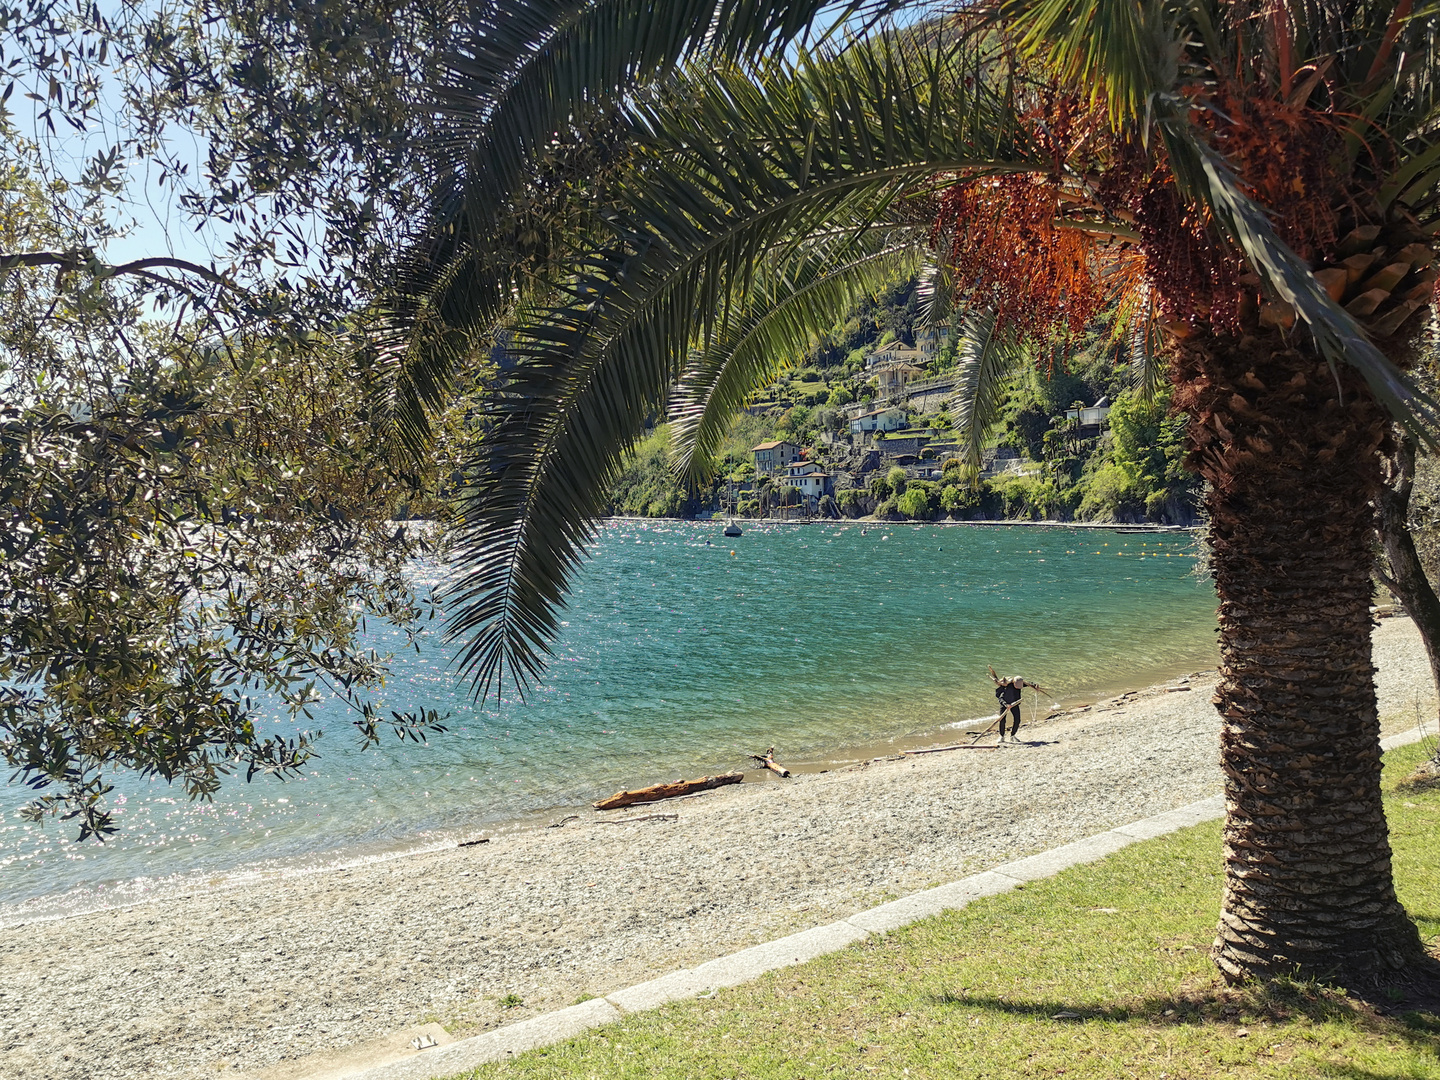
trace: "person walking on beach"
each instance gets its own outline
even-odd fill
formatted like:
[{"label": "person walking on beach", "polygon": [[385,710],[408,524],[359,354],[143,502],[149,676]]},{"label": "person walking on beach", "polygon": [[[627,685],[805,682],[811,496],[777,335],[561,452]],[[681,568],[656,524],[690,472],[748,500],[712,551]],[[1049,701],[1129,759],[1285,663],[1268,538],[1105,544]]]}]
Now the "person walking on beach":
[{"label": "person walking on beach", "polygon": [[1036,685],[1028,682],[1018,675],[1002,681],[991,672],[996,685],[995,695],[1000,704],[999,727],[1000,734],[999,739],[1000,743],[1007,742],[1006,727],[1007,714],[1010,721],[1009,741],[1015,743],[1021,720],[1021,702],[1024,687]]}]

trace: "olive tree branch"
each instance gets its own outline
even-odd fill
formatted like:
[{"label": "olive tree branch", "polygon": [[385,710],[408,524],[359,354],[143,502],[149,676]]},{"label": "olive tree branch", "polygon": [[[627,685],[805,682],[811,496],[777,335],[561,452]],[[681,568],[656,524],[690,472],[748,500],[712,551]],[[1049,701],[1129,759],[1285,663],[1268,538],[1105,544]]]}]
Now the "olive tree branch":
[{"label": "olive tree branch", "polygon": [[127,275],[141,276],[171,286],[183,287],[179,283],[151,272],[155,268],[177,269],[223,288],[236,289],[235,285],[225,277],[208,268],[187,260],[160,256],[137,259],[121,264],[107,264],[97,259],[93,253],[80,248],[67,251],[45,251],[10,253],[0,251],[0,272],[19,267],[57,266],[63,271],[87,270],[99,279]]}]

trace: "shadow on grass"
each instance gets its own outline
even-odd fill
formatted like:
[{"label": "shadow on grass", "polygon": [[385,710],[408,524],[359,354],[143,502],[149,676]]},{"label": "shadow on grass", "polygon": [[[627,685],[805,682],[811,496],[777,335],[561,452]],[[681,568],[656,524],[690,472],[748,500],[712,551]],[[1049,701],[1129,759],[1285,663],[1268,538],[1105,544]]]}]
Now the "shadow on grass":
[{"label": "shadow on grass", "polygon": [[[1164,1027],[1214,1028],[1217,1037],[1229,1038],[1239,1029],[1269,1022],[1268,1031],[1279,1032],[1287,1022],[1302,1018],[1312,1024],[1333,1023],[1350,1029],[1358,1040],[1387,1036],[1429,1056],[1440,1056],[1440,1017],[1424,1011],[1377,1015],[1369,1005],[1337,988],[1294,983],[1237,989],[1218,988],[1210,991],[1147,998],[1128,1005],[1077,1005],[1058,1000],[1005,999],[986,995],[952,994],[931,995],[931,1001],[938,1006],[951,1006],[1060,1025],[1097,1021]],[[1347,1062],[1328,1061],[1322,1074],[1331,1080],[1411,1080],[1412,1071],[1375,1071]]]},{"label": "shadow on grass", "polygon": [[[1326,984],[1278,978],[1270,982],[1238,987],[1210,987],[1112,1005],[1081,1005],[1065,1001],[1010,998],[968,993],[930,995],[932,1004],[986,1011],[1012,1017],[1075,1024],[1098,1020],[1116,1023],[1141,1023],[1154,1026],[1244,1027],[1266,1022],[1276,1026],[1302,1018],[1312,1024],[1335,1023],[1366,1033],[1394,1035],[1440,1056],[1440,1015],[1429,1011],[1415,1011],[1407,996],[1396,987],[1383,1006]],[[1353,1074],[1356,1078],[1373,1075],[1357,1070]]]}]

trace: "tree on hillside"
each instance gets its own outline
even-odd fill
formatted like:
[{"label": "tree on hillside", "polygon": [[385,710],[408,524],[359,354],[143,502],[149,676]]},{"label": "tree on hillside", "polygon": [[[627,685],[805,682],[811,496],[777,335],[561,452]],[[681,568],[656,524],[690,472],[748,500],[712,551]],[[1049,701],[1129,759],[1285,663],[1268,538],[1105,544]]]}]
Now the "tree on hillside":
[{"label": "tree on hillside", "polygon": [[[1190,416],[1190,461],[1210,482],[1222,643],[1227,889],[1215,959],[1228,978],[1297,971],[1364,980],[1415,968],[1423,956],[1417,932],[1395,900],[1379,797],[1379,751],[1369,649],[1369,503],[1388,436],[1385,408],[1407,418],[1413,389],[1371,340],[1400,357],[1434,280],[1427,273],[1437,177],[1429,18],[1411,18],[1410,5],[1243,4],[1017,0],[966,15],[968,34],[923,28],[870,38],[841,51],[737,65],[708,57],[628,107],[635,170],[624,179],[610,241],[579,256],[565,302],[525,313],[514,372],[490,411],[491,437],[467,494],[467,574],[455,594],[480,682],[534,676],[605,478],[653,404],[679,393],[678,429],[695,470],[703,470],[720,421],[769,373],[764,354],[805,341],[884,269],[937,241],[935,278],[966,283],[959,301],[990,322],[971,360],[993,365],[1016,335],[1084,326],[1121,285],[1144,347],[1165,348],[1177,406]],[[1100,266],[1127,266],[1124,281],[1101,277]]]}]

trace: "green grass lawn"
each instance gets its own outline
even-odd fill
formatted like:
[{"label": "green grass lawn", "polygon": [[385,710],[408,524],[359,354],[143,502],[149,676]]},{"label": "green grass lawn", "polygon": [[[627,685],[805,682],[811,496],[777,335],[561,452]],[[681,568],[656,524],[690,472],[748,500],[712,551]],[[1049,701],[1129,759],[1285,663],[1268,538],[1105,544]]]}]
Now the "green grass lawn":
[{"label": "green grass lawn", "polygon": [[[1224,987],[1207,958],[1220,898],[1220,826],[1217,821],[1134,846],[1096,862],[739,987],[635,1016],[560,1045],[467,1074],[475,1077],[798,1078],[846,1077],[1141,1077],[1174,1080],[1216,1077],[1440,1078],[1440,1019],[1428,1014],[1373,1008],[1323,986],[1289,984],[1239,991]],[[1419,746],[1392,751],[1386,759],[1387,803],[1400,896],[1432,946],[1440,935],[1440,791],[1396,793],[1393,786],[1426,756]]]}]

